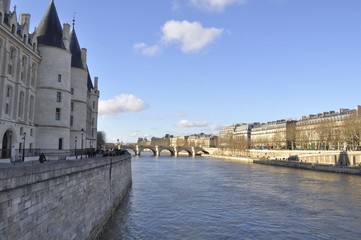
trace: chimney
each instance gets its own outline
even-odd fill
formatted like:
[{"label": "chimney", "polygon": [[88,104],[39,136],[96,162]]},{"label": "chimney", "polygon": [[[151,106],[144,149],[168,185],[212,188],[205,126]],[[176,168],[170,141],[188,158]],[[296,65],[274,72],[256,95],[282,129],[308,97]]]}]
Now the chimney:
[{"label": "chimney", "polygon": [[66,23],[63,26],[63,41],[66,49],[69,50],[70,48],[70,25]]},{"label": "chimney", "polygon": [[81,51],[81,57],[84,68],[88,67],[87,66],[87,50],[86,48],[82,48]]},{"label": "chimney", "polygon": [[94,88],[97,89],[98,89],[98,77],[95,77],[94,80]]},{"label": "chimney", "polygon": [[31,15],[27,13],[22,13],[20,16],[20,25],[25,25],[23,24],[28,23],[30,26],[30,19]]},{"label": "chimney", "polygon": [[3,4],[5,13],[9,14],[10,12],[10,4],[11,0],[3,0]]}]

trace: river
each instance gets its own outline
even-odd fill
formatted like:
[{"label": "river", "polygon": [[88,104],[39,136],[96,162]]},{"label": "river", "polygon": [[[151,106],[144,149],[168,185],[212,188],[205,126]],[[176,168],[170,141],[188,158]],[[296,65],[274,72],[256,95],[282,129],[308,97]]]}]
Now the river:
[{"label": "river", "polygon": [[121,239],[361,239],[361,177],[357,176],[328,173],[252,164],[198,157],[194,158],[186,157],[146,157],[133,157],[132,162],[133,185],[129,193],[106,226],[100,239],[104,240]]}]

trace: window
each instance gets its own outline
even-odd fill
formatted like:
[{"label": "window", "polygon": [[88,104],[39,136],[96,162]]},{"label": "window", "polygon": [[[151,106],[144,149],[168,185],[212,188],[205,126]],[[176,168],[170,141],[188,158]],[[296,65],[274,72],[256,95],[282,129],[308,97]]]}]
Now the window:
[{"label": "window", "polygon": [[35,63],[32,65],[31,80],[31,86],[35,87],[33,86],[35,86],[35,81],[37,69],[37,65]]},{"label": "window", "polygon": [[8,87],[7,90],[7,97],[10,98],[11,91],[11,87]]},{"label": "window", "polygon": [[74,88],[71,88],[71,95],[74,95]]},{"label": "window", "polygon": [[10,51],[10,59],[13,60],[14,60],[15,56],[15,50],[13,47]]},{"label": "window", "polygon": [[64,139],[60,138],[59,139],[58,149],[61,150],[63,149],[63,140]]},{"label": "window", "polygon": [[70,126],[73,126],[73,116],[70,116]]},{"label": "window", "polygon": [[62,78],[62,75],[60,74],[58,74],[58,82],[61,82]]},{"label": "window", "polygon": [[95,101],[93,101],[93,109],[95,109]]},{"label": "window", "polygon": [[5,110],[5,114],[9,114],[9,103],[6,103]]},{"label": "window", "polygon": [[34,96],[31,96],[30,99],[29,115],[29,120],[32,121],[33,119],[34,107],[34,103],[35,99],[34,101]]},{"label": "window", "polygon": [[92,126],[94,126],[95,120],[96,119],[92,118]]},{"label": "window", "polygon": [[11,75],[12,75],[12,65],[9,64],[8,67],[8,74]]},{"label": "window", "polygon": [[24,92],[21,92],[20,95],[19,104],[18,117],[22,118],[24,114],[23,115],[24,111],[24,103],[25,97]]},{"label": "window", "polygon": [[71,102],[71,111],[74,111],[74,102]]},{"label": "window", "polygon": [[56,120],[60,120],[61,109],[60,108],[56,108],[56,113],[55,118]]},{"label": "window", "polygon": [[30,135],[32,138],[33,134],[33,129],[30,129]]},{"label": "window", "polygon": [[57,96],[56,100],[57,102],[61,102],[61,92],[57,92]]}]

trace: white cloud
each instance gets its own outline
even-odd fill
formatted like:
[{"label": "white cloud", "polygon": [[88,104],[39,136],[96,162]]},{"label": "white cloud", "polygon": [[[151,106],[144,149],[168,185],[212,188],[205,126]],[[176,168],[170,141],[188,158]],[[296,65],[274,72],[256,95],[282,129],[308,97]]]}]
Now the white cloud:
[{"label": "white cloud", "polygon": [[212,43],[215,39],[221,36],[223,29],[215,28],[204,28],[200,22],[179,21],[171,20],[166,22],[162,28],[162,40],[164,44],[176,43],[181,45],[181,50],[185,53],[197,53],[208,45]]},{"label": "white cloud", "polygon": [[221,131],[224,127],[223,126],[214,124],[215,125],[210,125],[209,128],[209,130],[213,132],[217,132]]},{"label": "white cloud", "polygon": [[182,120],[180,121],[175,125],[178,127],[187,127],[185,128],[194,127],[204,127],[208,126],[208,122],[206,121],[194,122],[186,120]]},{"label": "white cloud", "polygon": [[173,11],[177,11],[180,10],[180,5],[179,0],[173,0],[172,5],[172,9]]},{"label": "white cloud", "polygon": [[231,5],[240,4],[244,4],[248,2],[248,0],[189,0],[191,5],[203,10],[214,12],[218,12],[222,11],[227,7]]},{"label": "white cloud", "polygon": [[144,55],[152,57],[158,55],[162,50],[166,46],[172,44],[180,44],[182,52],[187,53],[197,53],[199,52],[212,43],[216,39],[221,36],[224,30],[220,28],[213,28],[215,27],[207,28],[203,27],[201,23],[197,22],[182,21],[170,20],[163,25],[161,29],[161,39],[158,44],[150,46],[145,43],[141,42],[137,43],[133,45],[133,49],[137,52]]},{"label": "white cloud", "polygon": [[151,56],[155,56],[159,54],[161,50],[160,46],[157,45],[149,46],[146,44],[142,42],[141,42],[133,45],[133,49],[137,52],[143,55],[153,57]]},{"label": "white cloud", "polygon": [[100,100],[99,103],[99,114],[101,117],[105,117],[117,115],[121,113],[128,112],[138,112],[147,109],[149,106],[142,100],[131,94],[124,94],[116,96],[114,99],[104,100]]}]

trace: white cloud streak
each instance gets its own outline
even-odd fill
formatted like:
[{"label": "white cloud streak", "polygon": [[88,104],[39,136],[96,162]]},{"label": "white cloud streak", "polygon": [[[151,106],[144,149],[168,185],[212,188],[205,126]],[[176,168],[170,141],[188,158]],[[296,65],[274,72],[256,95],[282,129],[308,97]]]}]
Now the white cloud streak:
[{"label": "white cloud streak", "polygon": [[181,50],[185,53],[197,53],[208,45],[212,43],[215,39],[221,36],[223,29],[213,28],[204,28],[200,22],[179,21],[171,20],[166,22],[162,28],[162,34],[163,32],[162,41],[166,44],[175,43],[181,45]]},{"label": "white cloud streak", "polygon": [[213,12],[219,12],[223,11],[226,7],[233,5],[235,5],[244,4],[248,2],[248,0],[189,0],[190,4],[195,7],[202,10]]},{"label": "white cloud streak", "polygon": [[133,49],[137,52],[143,55],[151,57],[159,54],[163,48],[169,45],[174,44],[180,45],[182,53],[198,53],[208,46],[221,36],[224,30],[220,28],[215,28],[213,27],[209,28],[203,27],[201,23],[197,22],[182,21],[170,20],[165,23],[161,28],[161,38],[158,44],[150,46],[143,42],[137,43],[133,45]]},{"label": "white cloud streak", "polygon": [[138,112],[147,109],[149,106],[142,100],[131,94],[121,94],[123,95],[119,95],[112,99],[106,100],[100,100],[99,103],[99,115],[102,117],[106,117],[119,115],[119,114],[127,112]]},{"label": "white cloud streak", "polygon": [[194,122],[186,120],[182,120],[180,121],[175,125],[178,127],[190,128],[193,127],[206,127],[208,126],[208,122],[206,121]]},{"label": "white cloud streak", "polygon": [[146,44],[142,42],[141,42],[133,45],[133,48],[136,52],[149,57],[155,56],[159,54],[161,50],[160,46],[157,45],[149,46]]}]

